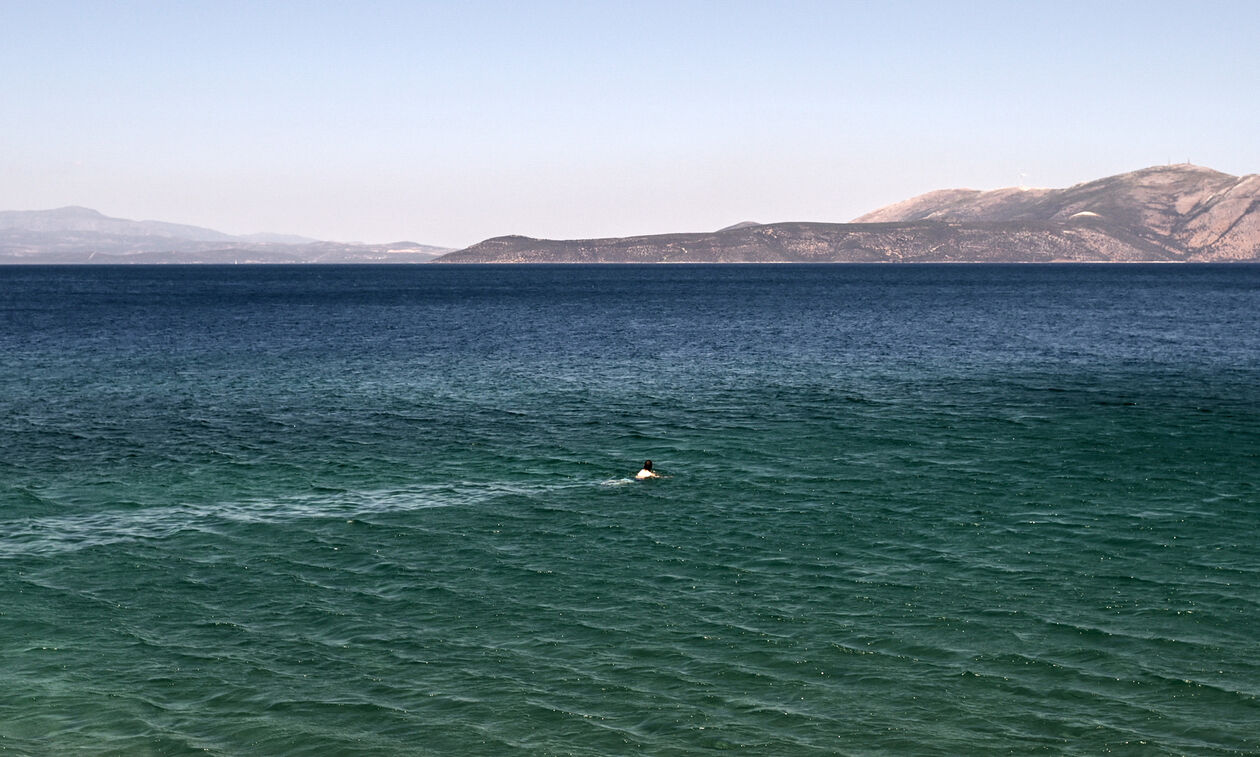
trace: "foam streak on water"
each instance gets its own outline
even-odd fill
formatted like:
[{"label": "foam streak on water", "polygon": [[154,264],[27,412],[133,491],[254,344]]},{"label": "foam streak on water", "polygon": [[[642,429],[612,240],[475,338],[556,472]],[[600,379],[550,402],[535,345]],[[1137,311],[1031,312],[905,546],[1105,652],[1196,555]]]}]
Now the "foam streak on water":
[{"label": "foam streak on water", "polygon": [[[709,754],[1243,754],[1260,752],[1260,460],[1260,269],[1249,266],[632,266],[446,267],[0,268],[0,749],[20,754]],[[644,483],[627,480],[646,456],[668,477]]]}]

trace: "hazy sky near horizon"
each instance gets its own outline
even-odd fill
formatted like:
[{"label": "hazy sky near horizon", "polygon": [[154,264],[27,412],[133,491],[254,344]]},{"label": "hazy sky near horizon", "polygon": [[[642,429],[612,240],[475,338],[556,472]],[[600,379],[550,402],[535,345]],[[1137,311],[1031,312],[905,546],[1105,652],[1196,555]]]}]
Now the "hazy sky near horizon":
[{"label": "hazy sky near horizon", "polygon": [[233,233],[282,232],[336,240],[411,241],[457,247],[502,234],[569,238],[715,229],[738,221],[841,221],[919,193],[946,187],[1063,186],[1156,164],[1189,161],[1233,174],[1260,173],[1260,2],[688,2],[196,2],[0,1],[0,210],[84,205],[114,216],[195,224]]}]

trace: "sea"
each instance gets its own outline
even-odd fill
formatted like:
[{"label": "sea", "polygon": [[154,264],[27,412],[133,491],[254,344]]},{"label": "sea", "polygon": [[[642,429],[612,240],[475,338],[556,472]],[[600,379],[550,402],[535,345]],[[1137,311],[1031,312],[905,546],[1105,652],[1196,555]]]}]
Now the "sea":
[{"label": "sea", "polygon": [[[1260,755],[1260,265],[1231,265],[1050,265],[12,266],[0,268],[0,754],[34,755]],[[663,477],[632,480],[646,458]]]}]

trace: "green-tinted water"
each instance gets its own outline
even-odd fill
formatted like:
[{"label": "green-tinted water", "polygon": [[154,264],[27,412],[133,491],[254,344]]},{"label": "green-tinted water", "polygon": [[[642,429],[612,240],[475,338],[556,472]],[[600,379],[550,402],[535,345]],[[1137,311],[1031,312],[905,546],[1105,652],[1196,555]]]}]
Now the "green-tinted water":
[{"label": "green-tinted water", "polygon": [[[21,754],[702,754],[723,749],[758,754],[1235,754],[1260,752],[1259,629],[1260,270],[1252,267],[752,267],[0,269],[0,511],[6,533],[0,543],[0,747]],[[646,456],[669,478],[635,484],[627,480]]]}]

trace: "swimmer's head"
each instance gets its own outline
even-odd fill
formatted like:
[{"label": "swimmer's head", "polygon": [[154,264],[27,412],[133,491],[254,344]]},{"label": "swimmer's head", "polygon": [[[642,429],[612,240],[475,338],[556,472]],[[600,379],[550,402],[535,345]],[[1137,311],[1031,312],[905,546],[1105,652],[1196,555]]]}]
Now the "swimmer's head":
[{"label": "swimmer's head", "polygon": [[646,471],[647,470],[651,471],[653,467],[653,464],[651,460],[645,460],[643,467]]}]

